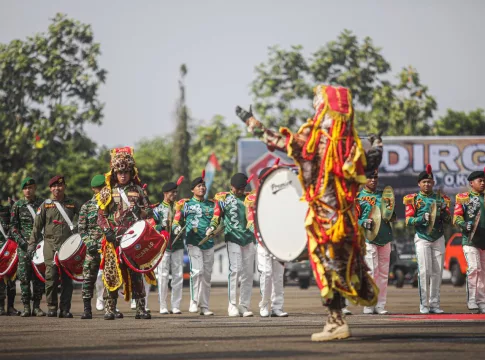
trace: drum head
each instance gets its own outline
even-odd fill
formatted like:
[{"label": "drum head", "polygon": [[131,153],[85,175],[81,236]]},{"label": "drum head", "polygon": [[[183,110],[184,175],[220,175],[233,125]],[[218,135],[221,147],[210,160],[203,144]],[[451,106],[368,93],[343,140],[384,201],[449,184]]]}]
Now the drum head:
[{"label": "drum head", "polygon": [[122,249],[127,248],[134,244],[140,236],[144,233],[146,225],[146,221],[142,220],[140,220],[133,224],[126,232],[122,237],[120,242],[120,246]]},{"label": "drum head", "polygon": [[64,261],[68,259],[73,255],[75,254],[82,244],[82,240],[80,235],[79,234],[75,234],[71,236],[61,245],[58,254],[59,261]]},{"label": "drum head", "polygon": [[307,236],[305,228],[305,220],[308,208],[307,202],[299,201],[303,193],[298,177],[291,169],[281,167],[270,172],[264,179],[258,190],[256,205],[255,219],[256,225],[264,245],[271,254],[280,261],[286,262],[295,260],[306,250],[307,240]]},{"label": "drum head", "polygon": [[38,247],[36,250],[32,260],[34,264],[39,265],[43,264],[44,262],[44,252],[43,254],[44,241],[42,241],[36,246]]}]

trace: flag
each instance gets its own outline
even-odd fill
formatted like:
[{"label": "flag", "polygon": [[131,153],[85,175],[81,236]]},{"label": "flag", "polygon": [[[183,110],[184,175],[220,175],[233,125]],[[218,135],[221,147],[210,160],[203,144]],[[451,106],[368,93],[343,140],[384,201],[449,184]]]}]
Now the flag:
[{"label": "flag", "polygon": [[209,158],[205,168],[205,181],[207,189],[206,196],[205,194],[205,199],[207,199],[213,180],[214,180],[215,172],[221,170],[221,168],[216,157],[214,153],[212,153]]}]

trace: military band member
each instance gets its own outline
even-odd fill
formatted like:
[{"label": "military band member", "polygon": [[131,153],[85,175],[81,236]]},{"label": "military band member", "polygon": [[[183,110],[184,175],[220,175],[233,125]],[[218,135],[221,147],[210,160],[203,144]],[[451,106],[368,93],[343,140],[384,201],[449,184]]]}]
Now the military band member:
[{"label": "military band member", "polygon": [[194,179],[191,183],[191,190],[194,196],[190,199],[183,199],[177,202],[174,223],[172,227],[175,236],[185,227],[185,236],[187,249],[190,262],[190,293],[191,297],[189,309],[189,312],[196,313],[200,307],[200,315],[209,316],[215,314],[210,310],[209,305],[211,286],[211,278],[214,259],[214,241],[212,238],[203,244],[199,246],[199,242],[204,239],[214,213],[214,201],[204,199],[207,190],[203,172],[202,176]]},{"label": "military band member", "polygon": [[[60,271],[60,277],[58,267],[53,263],[55,254],[69,237],[77,231],[75,225],[79,212],[79,205],[65,194],[66,187],[65,178],[61,175],[57,175],[49,180],[49,186],[51,193],[51,198],[44,201],[37,210],[37,215],[34,222],[34,227],[29,241],[28,252],[32,254],[35,250],[38,243],[44,238],[44,257],[46,269],[45,283],[46,297],[48,308],[47,317],[71,318],[73,317],[70,311],[73,288],[73,284],[72,280],[64,271]],[[58,290],[59,283],[61,286],[60,305],[59,307]],[[60,308],[59,314],[57,314],[58,308]],[[61,283],[58,282],[61,276]]]},{"label": "military band member", "polygon": [[[25,198],[14,203],[11,211],[10,230],[11,237],[18,243],[18,251],[19,261],[18,265],[17,276],[20,282],[21,298],[24,308],[21,317],[40,316],[38,317],[47,315],[40,308],[40,304],[45,287],[44,283],[34,274],[31,263],[31,257],[27,250],[28,246],[28,242],[31,235],[37,210],[44,201],[36,196],[36,181],[32,178],[28,177],[23,179],[20,186]],[[33,304],[31,311],[31,300]]]},{"label": "military band member", "polygon": [[[366,251],[365,260],[370,270],[370,272],[379,289],[378,300],[376,306],[364,306],[364,314],[372,314],[387,315],[388,311],[385,308],[387,297],[387,289],[392,236],[392,229],[389,222],[382,220],[377,236],[372,242],[366,239]],[[380,207],[382,201],[383,191],[377,190],[378,180],[378,171],[376,170],[370,172],[366,172],[367,182],[363,189],[358,194],[356,200],[356,206],[359,218],[358,224],[366,229],[372,229],[376,224],[368,216],[373,206]],[[396,217],[394,212],[390,221],[394,221]]]},{"label": "military band member", "polygon": [[[445,245],[443,225],[451,222],[451,217],[449,209],[450,201],[449,197],[444,195],[440,196],[433,191],[434,182],[431,166],[427,164],[426,171],[421,172],[418,176],[418,185],[420,189],[419,193],[410,194],[405,196],[403,201],[405,205],[406,217],[406,225],[410,226],[414,226],[416,231],[414,240],[418,265],[418,275],[420,302],[420,312],[423,314],[440,314],[444,312],[440,307],[440,289],[442,278]],[[431,207],[433,203],[436,203],[436,218],[432,219]],[[434,225],[432,229],[428,229],[428,225],[434,220]],[[428,291],[429,293],[429,303],[428,300]]]},{"label": "military band member", "polygon": [[172,275],[171,287],[172,291],[171,296],[171,305],[173,314],[181,314],[180,305],[182,299],[184,244],[183,239],[178,239],[175,243],[176,236],[172,230],[172,226],[175,213],[174,207],[178,192],[178,187],[183,180],[181,176],[177,182],[167,182],[162,186],[163,200],[154,210],[154,217],[157,222],[157,231],[166,230],[170,235],[169,243],[166,249],[161,262],[158,267],[158,286],[160,309],[160,314],[169,314],[167,303],[169,277],[170,271]]},{"label": "military band member", "polygon": [[459,226],[462,232],[462,239],[463,251],[468,265],[467,272],[467,305],[469,310],[485,313],[485,210],[484,205],[485,175],[484,171],[474,171],[467,177],[471,188],[469,192],[456,195],[456,203],[454,211],[453,223]]}]

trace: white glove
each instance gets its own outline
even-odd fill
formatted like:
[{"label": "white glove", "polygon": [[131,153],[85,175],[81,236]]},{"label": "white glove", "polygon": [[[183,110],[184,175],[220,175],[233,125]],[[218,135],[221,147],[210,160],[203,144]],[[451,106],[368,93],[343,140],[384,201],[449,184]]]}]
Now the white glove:
[{"label": "white glove", "polygon": [[371,230],[373,225],[373,221],[372,219],[368,219],[366,220],[362,223],[362,227],[368,230]]},{"label": "white glove", "polygon": [[472,222],[468,222],[466,225],[466,229],[468,232],[472,230]]},{"label": "white glove", "polygon": [[445,201],[442,201],[441,205],[440,209],[441,207],[441,211],[444,211],[446,209],[447,205]]},{"label": "white glove", "polygon": [[177,235],[180,233],[181,229],[180,225],[179,227],[178,225],[173,231],[174,234]]},{"label": "white glove", "polygon": [[214,226],[213,228],[212,226],[208,228],[206,232],[206,236],[209,236],[214,230]]},{"label": "white glove", "polygon": [[430,214],[429,213],[425,213],[424,215],[424,219],[427,223],[428,222],[430,218]]}]

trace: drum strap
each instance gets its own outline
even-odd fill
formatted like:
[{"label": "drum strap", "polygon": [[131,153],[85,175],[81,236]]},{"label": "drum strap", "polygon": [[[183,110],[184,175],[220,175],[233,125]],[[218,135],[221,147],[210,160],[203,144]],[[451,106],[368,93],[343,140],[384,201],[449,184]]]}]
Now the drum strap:
[{"label": "drum strap", "polygon": [[7,236],[4,229],[2,224],[0,220],[0,231],[3,236],[5,239],[6,240],[7,240]]},{"label": "drum strap", "polygon": [[119,188],[118,189],[118,190],[123,201],[130,209],[131,205],[127,196],[124,190],[125,189]]},{"label": "drum strap", "polygon": [[34,210],[30,204],[27,204],[27,207],[33,218],[35,221],[36,214]]},{"label": "drum strap", "polygon": [[74,227],[73,223],[72,222],[69,218],[63,207],[59,202],[55,201],[54,202],[54,203],[58,210],[61,214],[64,219],[72,231],[73,231]]}]

